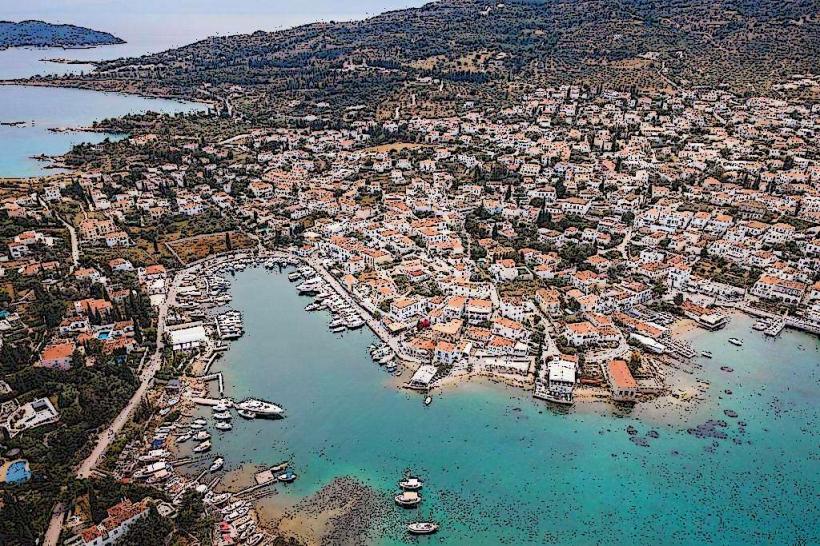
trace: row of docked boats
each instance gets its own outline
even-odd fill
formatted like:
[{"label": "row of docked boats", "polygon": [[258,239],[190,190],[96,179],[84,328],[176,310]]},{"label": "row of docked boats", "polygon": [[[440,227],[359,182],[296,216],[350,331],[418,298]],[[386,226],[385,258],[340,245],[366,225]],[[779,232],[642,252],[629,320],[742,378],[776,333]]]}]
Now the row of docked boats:
[{"label": "row of docked boats", "polygon": [[386,344],[380,345],[370,345],[368,349],[371,357],[375,363],[385,367],[386,370],[392,373],[396,371],[398,367],[396,360],[396,355],[390,346]]},{"label": "row of docked boats", "polygon": [[236,310],[231,310],[218,315],[217,314],[216,321],[220,337],[226,340],[236,339],[240,337],[244,334],[244,328],[242,320],[242,316],[240,312]]},{"label": "row of docked boats", "polygon": [[313,277],[296,287],[301,295],[314,295],[314,301],[306,306],[305,310],[309,312],[313,311],[326,310],[331,313],[331,319],[329,327],[333,333],[342,333],[347,329],[358,329],[364,326],[365,322],[346,299],[329,289],[325,281],[318,277]]},{"label": "row of docked boats", "polygon": [[[420,478],[409,475],[397,483],[402,491],[402,492],[394,497],[394,501],[400,506],[407,508],[415,508],[422,502],[422,498],[419,492],[423,487],[423,482]],[[410,534],[421,535],[433,534],[439,529],[439,525],[431,521],[418,521],[407,524],[406,529]]]}]

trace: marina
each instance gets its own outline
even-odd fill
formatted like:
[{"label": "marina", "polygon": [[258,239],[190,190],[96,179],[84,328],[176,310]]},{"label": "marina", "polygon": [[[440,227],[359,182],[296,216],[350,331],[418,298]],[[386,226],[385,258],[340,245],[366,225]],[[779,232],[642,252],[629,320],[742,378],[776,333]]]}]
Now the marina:
[{"label": "marina", "polygon": [[[604,402],[577,402],[569,412],[552,412],[532,403],[524,392],[478,381],[449,389],[429,407],[394,386],[363,359],[383,343],[366,330],[337,337],[327,330],[327,318],[304,310],[305,303],[285,274],[269,274],[258,268],[238,274],[232,288],[233,304],[242,312],[250,335],[234,342],[220,365],[233,398],[268,395],[279,400],[289,413],[267,448],[248,450],[264,423],[244,420],[230,445],[218,447],[228,460],[268,461],[292,456],[299,461],[300,477],[275,502],[287,506],[311,494],[335,476],[351,474],[377,487],[391,504],[395,504],[396,474],[404,474],[400,462],[410,460],[446,494],[481,500],[475,507],[461,510],[435,495],[424,495],[423,505],[435,511],[448,541],[473,540],[479,544],[496,544],[502,540],[519,544],[539,544],[543,535],[481,517],[481,509],[504,513],[516,518],[532,518],[541,532],[559,529],[562,535],[582,541],[593,532],[599,542],[615,544],[619,535],[576,496],[580,487],[616,507],[619,490],[627,489],[631,498],[647,498],[674,505],[674,514],[658,515],[640,502],[617,508],[615,513],[646,513],[638,527],[648,533],[669,533],[676,537],[710,536],[710,512],[720,509],[726,525],[741,537],[764,525],[777,536],[789,536],[789,525],[771,516],[750,526],[742,511],[758,506],[756,498],[746,495],[734,509],[735,477],[744,474],[741,458],[774,458],[790,469],[806,468],[811,442],[793,426],[775,436],[763,430],[771,417],[767,403],[757,396],[763,379],[757,375],[769,362],[756,356],[766,338],[746,340],[737,357],[726,340],[747,331],[752,321],[739,316],[719,332],[695,332],[680,339],[696,352],[712,352],[718,365],[698,368],[693,376],[683,374],[670,385],[677,392],[695,392],[636,407],[626,414]],[[816,373],[817,343],[803,334],[786,331],[769,349],[795,365],[766,376],[767,389],[786,397],[799,409],[789,417],[796,423],[813,419],[810,393],[784,390],[794,377]],[[717,448],[687,430],[718,416],[729,402],[746,426],[732,426]],[[703,495],[685,477],[691,464],[705,474],[709,484],[702,508],[682,500]],[[556,476],[548,495],[530,479],[545,465],[555,465],[566,470]],[[390,524],[374,543],[386,545],[401,544],[406,525]],[[500,452],[507,462],[502,470],[480,463],[474,452]],[[500,509],[493,491],[520,490],[520,503]],[[782,486],[776,474],[764,471],[753,482],[761,491]],[[776,446],[785,433],[798,449],[785,455]],[[558,503],[582,518],[565,518],[549,509]],[[722,363],[740,361],[746,362],[729,375],[719,369]],[[786,511],[802,497],[778,497],[778,504]],[[431,434],[408,442],[405,431],[430,430]],[[644,447],[633,442],[623,428],[631,423]],[[586,462],[567,467],[562,460],[579,457]],[[288,389],[282,390],[276,374],[288,376]],[[470,461],[456,472],[447,461]],[[630,468],[637,463],[650,469],[636,475]],[[405,509],[397,505],[393,517],[401,521]],[[316,438],[303,435],[304,429],[319,431]],[[340,461],[356,461],[354,470]],[[484,476],[475,483],[466,476]],[[587,448],[579,452],[580,440]]]}]

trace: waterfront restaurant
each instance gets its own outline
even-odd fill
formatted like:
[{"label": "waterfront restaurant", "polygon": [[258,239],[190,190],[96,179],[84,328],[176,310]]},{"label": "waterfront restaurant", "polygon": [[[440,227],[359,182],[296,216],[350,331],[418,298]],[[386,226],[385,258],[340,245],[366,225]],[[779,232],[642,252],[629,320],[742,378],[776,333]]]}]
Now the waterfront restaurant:
[{"label": "waterfront restaurant", "polygon": [[429,365],[423,365],[419,367],[406,385],[407,388],[415,390],[425,391],[429,390],[432,381],[438,370],[437,366]]}]

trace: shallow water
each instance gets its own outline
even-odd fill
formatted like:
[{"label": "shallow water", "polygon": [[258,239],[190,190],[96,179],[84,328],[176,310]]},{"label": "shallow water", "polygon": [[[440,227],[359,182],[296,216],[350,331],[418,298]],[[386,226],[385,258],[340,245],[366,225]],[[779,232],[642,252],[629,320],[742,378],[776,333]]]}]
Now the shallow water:
[{"label": "shallow water", "polygon": [[[818,339],[789,330],[773,341],[750,329],[752,321],[740,316],[724,332],[688,334],[698,350],[711,350],[716,356],[693,375],[711,383],[706,400],[697,405],[659,403],[624,412],[604,402],[557,413],[523,392],[477,381],[434,395],[433,405],[424,407],[421,396],[394,388],[384,371],[369,360],[366,347],[376,340],[367,329],[338,336],[327,330],[327,314],[302,311],[310,299],[299,297],[285,276],[254,269],[236,275],[232,307],[242,311],[247,332],[216,365],[225,373],[227,394],[237,399],[257,395],[283,404],[288,418],[279,422],[235,419],[233,432],[215,437],[214,452],[227,456],[226,470],[237,469],[242,463],[273,464],[291,457],[300,478],[292,485],[279,487],[281,499],[294,501],[318,490],[336,476],[352,475],[379,489],[389,506],[403,472],[409,467],[425,479],[421,515],[441,521],[442,529],[435,537],[407,539],[400,524],[419,516],[417,511],[395,508],[374,542],[397,545],[406,541],[451,544],[689,544],[699,542],[730,544],[818,543],[817,455]],[[725,422],[701,428],[725,439],[699,437],[686,431],[711,420]],[[734,335],[746,342],[739,350],[725,341]],[[722,364],[735,368],[733,374],[720,371]],[[725,416],[725,408],[737,412],[737,419]],[[633,437],[625,431],[630,425],[638,431]]]},{"label": "shallow water", "polygon": [[50,128],[89,126],[94,121],[138,112],[152,111],[172,114],[207,109],[207,105],[170,100],[145,98],[138,96],[73,89],[0,85],[0,122],[26,122],[26,127],[0,126],[0,177],[23,177],[44,175],[53,172],[46,168],[49,164],[31,158],[39,154],[55,155],[67,152],[74,145],[85,142],[96,143],[108,138],[121,138],[116,135],[91,132],[50,132]]}]

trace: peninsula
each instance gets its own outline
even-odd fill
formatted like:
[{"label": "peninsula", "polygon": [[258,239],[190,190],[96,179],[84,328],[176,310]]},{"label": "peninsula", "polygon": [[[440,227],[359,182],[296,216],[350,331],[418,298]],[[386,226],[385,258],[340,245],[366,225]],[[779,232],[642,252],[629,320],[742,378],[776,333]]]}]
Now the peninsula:
[{"label": "peninsula", "polygon": [[123,40],[111,34],[83,27],[67,24],[54,24],[36,20],[28,20],[20,22],[0,21],[0,50],[9,48],[30,46],[37,47],[58,47],[69,48],[92,47],[125,43]]}]

